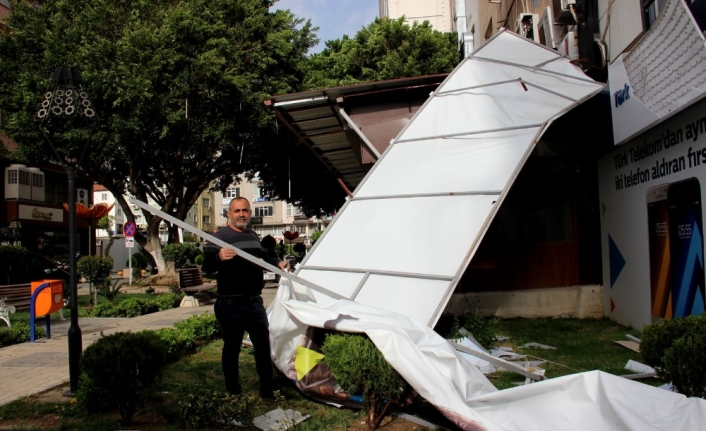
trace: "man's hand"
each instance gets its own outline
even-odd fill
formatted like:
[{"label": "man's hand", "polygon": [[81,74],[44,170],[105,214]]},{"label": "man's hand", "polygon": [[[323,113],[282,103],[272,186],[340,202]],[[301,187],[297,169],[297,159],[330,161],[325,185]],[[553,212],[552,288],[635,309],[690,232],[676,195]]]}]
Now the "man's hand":
[{"label": "man's hand", "polygon": [[236,251],[233,249],[225,248],[221,248],[219,251],[218,256],[219,260],[224,261],[230,260],[236,256]]},{"label": "man's hand", "polygon": [[279,262],[278,263],[278,267],[283,271],[288,271],[290,268],[290,264],[288,260],[283,260]]}]

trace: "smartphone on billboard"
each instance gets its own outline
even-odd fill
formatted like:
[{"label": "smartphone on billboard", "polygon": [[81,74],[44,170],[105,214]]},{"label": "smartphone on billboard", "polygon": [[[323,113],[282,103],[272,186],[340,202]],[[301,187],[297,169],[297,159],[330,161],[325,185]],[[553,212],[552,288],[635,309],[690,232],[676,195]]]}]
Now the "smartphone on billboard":
[{"label": "smartphone on billboard", "polygon": [[700,314],[704,309],[704,270],[703,227],[700,184],[697,178],[690,178],[670,185],[668,193],[669,238],[670,246],[671,272],[672,310],[673,317],[683,317],[693,314]]},{"label": "smartphone on billboard", "polygon": [[646,199],[647,204],[650,269],[651,309],[652,323],[664,318],[671,319],[672,315],[670,270],[669,216],[668,211],[668,196],[669,184],[664,184],[648,189]]}]

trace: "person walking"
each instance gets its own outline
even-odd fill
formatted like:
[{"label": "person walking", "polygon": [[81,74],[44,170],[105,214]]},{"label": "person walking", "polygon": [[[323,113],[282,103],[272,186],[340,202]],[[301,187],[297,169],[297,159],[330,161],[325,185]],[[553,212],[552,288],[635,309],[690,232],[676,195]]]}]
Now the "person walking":
[{"label": "person walking", "polygon": [[[239,354],[244,333],[248,332],[254,348],[256,368],[260,382],[260,395],[264,398],[274,398],[272,361],[270,355],[269,324],[261,295],[264,285],[263,268],[236,255],[236,250],[207,243],[205,247],[205,256],[202,270],[207,273],[217,272],[217,299],[213,309],[223,331],[222,367],[227,391],[235,396],[242,393],[239,376]],[[289,267],[289,263],[266,255],[262,249],[258,235],[248,226],[252,213],[249,201],[240,197],[231,200],[227,213],[228,225],[218,230],[214,236],[242,251],[266,261],[286,271]]]}]

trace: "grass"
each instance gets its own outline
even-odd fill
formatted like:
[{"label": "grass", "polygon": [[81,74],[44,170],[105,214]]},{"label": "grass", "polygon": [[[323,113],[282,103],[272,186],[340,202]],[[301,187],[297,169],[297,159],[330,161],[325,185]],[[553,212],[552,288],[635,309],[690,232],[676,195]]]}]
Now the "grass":
[{"label": "grass", "polygon": [[[589,370],[600,370],[614,374],[631,374],[623,368],[628,359],[643,362],[640,355],[613,342],[625,339],[625,334],[640,335],[637,331],[620,326],[606,319],[514,319],[497,321],[498,334],[512,337],[502,345],[511,345],[516,352],[535,356],[551,361],[541,366],[546,369],[547,377],[552,378]],[[179,430],[184,429],[178,418],[176,402],[179,393],[192,384],[225,392],[220,363],[222,342],[218,340],[202,346],[196,353],[166,367],[142,409],[136,416],[133,428],[147,430]],[[54,421],[36,429],[71,430],[75,429],[96,431],[117,429],[117,415],[97,416],[86,416],[76,410],[75,404],[41,403],[29,398],[0,407],[0,424],[5,420],[48,418]],[[364,419],[360,411],[339,409],[310,400],[297,391],[287,379],[278,376],[277,383],[285,400],[280,406],[275,401],[265,400],[255,407],[254,416],[259,415],[279,407],[296,410],[312,416],[297,426],[297,430],[341,430],[358,426]],[[244,348],[241,354],[241,383],[246,395],[257,395],[258,383],[252,351]],[[402,411],[448,428],[455,429],[431,404],[420,398]],[[500,390],[516,386],[515,382],[522,382],[524,378],[510,372],[498,372],[490,379]],[[521,349],[517,347],[529,342],[535,342],[552,346],[558,350]],[[649,384],[662,384],[658,379],[640,380]],[[413,425],[403,428],[399,421],[393,429],[413,429]],[[34,429],[35,423],[30,421],[26,427],[17,429]]]}]

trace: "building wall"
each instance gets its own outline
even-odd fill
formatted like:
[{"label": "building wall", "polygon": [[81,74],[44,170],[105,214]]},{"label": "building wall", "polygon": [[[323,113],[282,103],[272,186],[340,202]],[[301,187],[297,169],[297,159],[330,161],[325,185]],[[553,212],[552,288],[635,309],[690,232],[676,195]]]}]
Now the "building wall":
[{"label": "building wall", "polygon": [[[380,16],[396,19],[404,15],[407,22],[418,22],[429,21],[434,29],[444,32],[454,31],[454,0],[380,0]],[[386,3],[387,6],[386,11],[384,6]]]},{"label": "building wall", "polygon": [[605,34],[605,40],[608,50],[610,63],[627,49],[638,38],[643,34],[643,28],[642,15],[640,4],[642,2],[627,0],[598,0],[601,34]]}]

